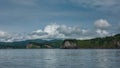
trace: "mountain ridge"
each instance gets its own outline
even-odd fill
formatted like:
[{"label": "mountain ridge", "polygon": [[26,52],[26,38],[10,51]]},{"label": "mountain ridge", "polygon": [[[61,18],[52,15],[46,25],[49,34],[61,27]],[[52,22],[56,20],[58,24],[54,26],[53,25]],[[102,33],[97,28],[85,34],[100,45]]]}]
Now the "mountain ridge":
[{"label": "mountain ridge", "polygon": [[[76,47],[74,47],[79,49],[82,48],[107,48],[112,49],[116,48],[114,49],[118,48],[116,49],[120,48],[120,34],[115,34],[117,35],[111,36],[100,38],[89,39],[83,40],[69,39],[61,40],[63,39],[59,39],[47,40],[39,39],[27,40],[23,41],[9,42],[0,42],[0,49],[5,49],[9,48],[18,49],[26,49],[27,45],[32,44],[34,46],[43,46],[41,47],[39,48],[46,48],[48,47],[43,47],[46,45],[47,45],[53,48],[61,48],[65,42],[67,40],[70,42],[72,42],[70,40],[76,41],[71,43],[76,45]],[[74,48],[71,44],[71,47],[73,47],[73,50]]]}]

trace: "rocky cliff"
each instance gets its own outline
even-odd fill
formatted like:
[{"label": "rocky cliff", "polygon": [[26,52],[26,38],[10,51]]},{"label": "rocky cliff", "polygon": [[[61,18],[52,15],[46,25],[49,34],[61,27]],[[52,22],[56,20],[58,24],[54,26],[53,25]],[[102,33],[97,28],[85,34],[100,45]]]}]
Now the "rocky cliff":
[{"label": "rocky cliff", "polygon": [[32,49],[36,48],[34,49],[41,48],[40,45],[30,44],[26,45],[26,48],[29,49],[34,48]]},{"label": "rocky cliff", "polygon": [[76,40],[64,40],[63,44],[62,44],[61,48],[66,49],[77,49],[77,45]]}]

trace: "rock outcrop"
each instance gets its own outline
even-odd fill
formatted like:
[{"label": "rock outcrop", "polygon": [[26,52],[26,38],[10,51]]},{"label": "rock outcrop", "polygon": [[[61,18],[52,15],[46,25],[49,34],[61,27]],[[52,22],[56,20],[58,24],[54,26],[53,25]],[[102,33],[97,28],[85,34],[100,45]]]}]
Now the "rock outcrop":
[{"label": "rock outcrop", "polygon": [[113,40],[113,42],[116,47],[116,48],[120,48],[120,41],[118,40]]},{"label": "rock outcrop", "polygon": [[77,45],[76,40],[64,40],[63,44],[62,44],[61,48],[66,49],[77,49],[78,48]]},{"label": "rock outcrop", "polygon": [[27,49],[36,48],[34,49],[39,48],[41,47],[39,45],[29,44],[26,46]]},{"label": "rock outcrop", "polygon": [[46,47],[44,48],[51,48],[49,49],[53,48],[48,44],[43,45]]}]

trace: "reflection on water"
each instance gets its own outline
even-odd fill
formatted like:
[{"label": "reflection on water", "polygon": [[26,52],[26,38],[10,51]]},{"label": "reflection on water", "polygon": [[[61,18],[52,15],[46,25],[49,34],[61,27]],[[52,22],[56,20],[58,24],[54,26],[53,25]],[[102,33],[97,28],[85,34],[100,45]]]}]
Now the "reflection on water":
[{"label": "reflection on water", "polygon": [[14,50],[10,49],[1,49],[0,52],[0,68],[119,68],[120,66],[120,50],[118,49],[75,49],[77,50],[73,49],[66,49],[68,50],[62,49],[12,49]]},{"label": "reflection on water", "polygon": [[[47,65],[44,65],[44,68],[50,68],[48,67],[56,68],[54,64],[56,64],[57,61],[55,60],[57,59],[56,56],[55,51],[51,49],[49,50],[45,50],[44,52],[43,59],[45,60],[42,60],[46,63],[43,63]],[[47,53],[47,57],[46,55]]]}]

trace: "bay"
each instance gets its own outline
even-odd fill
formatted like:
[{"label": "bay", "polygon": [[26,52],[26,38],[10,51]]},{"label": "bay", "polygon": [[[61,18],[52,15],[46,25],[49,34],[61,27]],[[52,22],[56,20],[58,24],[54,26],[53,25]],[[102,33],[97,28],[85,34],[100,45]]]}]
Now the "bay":
[{"label": "bay", "polygon": [[118,49],[0,49],[0,68],[119,68],[120,66],[120,50]]}]

